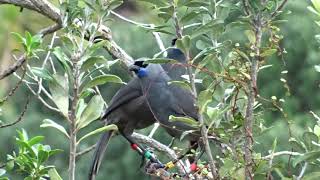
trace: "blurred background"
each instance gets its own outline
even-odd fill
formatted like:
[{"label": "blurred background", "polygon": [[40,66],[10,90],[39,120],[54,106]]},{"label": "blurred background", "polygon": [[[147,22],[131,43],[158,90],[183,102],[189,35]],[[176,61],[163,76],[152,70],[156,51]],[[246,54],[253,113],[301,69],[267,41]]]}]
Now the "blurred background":
[{"label": "blurred background", "polygon": [[[291,123],[292,132],[298,137],[308,125],[316,124],[309,112],[311,110],[320,115],[319,74],[314,69],[314,65],[319,64],[320,50],[314,36],[320,32],[320,28],[314,23],[315,17],[307,9],[309,1],[291,0],[284,10],[292,11],[281,18],[288,21],[280,26],[283,35],[282,46],[288,52],[282,58],[275,55],[268,60],[272,67],[260,71],[258,83],[259,94],[267,99],[273,96],[285,99],[284,109]],[[46,137],[44,144],[49,144],[53,148],[66,150],[51,159],[50,163],[56,166],[58,171],[66,179],[68,167],[68,143],[62,135],[53,129],[44,129],[40,128],[41,121],[47,118],[55,120],[62,124],[64,123],[62,119],[41,104],[36,98],[32,97],[31,102],[23,121],[11,128],[0,129],[0,162],[4,162],[7,154],[15,150],[14,141],[15,129],[25,128],[30,136],[41,135]],[[10,33],[15,32],[23,33],[27,31],[34,33],[51,23],[45,18],[26,9],[20,12],[20,8],[6,5],[0,5],[0,71],[14,62],[11,57],[12,50],[21,48]],[[111,140],[105,160],[100,170],[98,180],[107,177],[111,180],[128,179],[150,179],[139,170],[140,157],[130,149],[129,144],[121,137],[116,137]],[[156,53],[160,51],[151,33],[147,32],[143,29],[127,23],[114,17],[115,21],[105,22],[112,30],[114,40],[134,58],[145,57],[151,57]],[[274,126],[271,130],[258,138],[261,143],[256,145],[257,149],[268,149],[272,144],[274,138],[278,137],[278,144],[277,151],[289,149],[288,140],[288,131],[287,122],[280,113],[267,109],[262,117],[269,127]],[[14,96],[2,106],[3,113],[0,112],[0,120],[4,122],[13,122],[19,115],[30,92],[23,84]],[[160,20],[142,3],[134,1],[125,1],[127,2],[116,10],[124,16],[145,23],[152,23],[157,24]],[[92,156],[92,151],[78,159],[77,166],[77,179],[86,179]],[[223,39],[232,39],[233,43],[242,41],[246,38],[243,32],[234,29],[225,33]],[[101,88],[102,94],[108,103],[120,85],[108,84]],[[17,79],[13,76],[0,81],[0,97],[3,97]],[[154,138],[168,145],[172,138],[159,128]],[[119,75],[125,82],[129,79],[122,67],[118,64],[112,67],[111,72]],[[95,143],[98,137],[87,140],[79,149],[83,149]],[[161,35],[167,48],[174,37],[167,35]],[[287,90],[280,78],[286,79],[290,90]],[[100,127],[101,123],[97,122],[90,129]],[[151,128],[140,131],[147,135]],[[44,45],[50,41],[50,37],[46,37]],[[194,49],[193,54],[200,50]],[[280,72],[287,70],[286,74]]]}]

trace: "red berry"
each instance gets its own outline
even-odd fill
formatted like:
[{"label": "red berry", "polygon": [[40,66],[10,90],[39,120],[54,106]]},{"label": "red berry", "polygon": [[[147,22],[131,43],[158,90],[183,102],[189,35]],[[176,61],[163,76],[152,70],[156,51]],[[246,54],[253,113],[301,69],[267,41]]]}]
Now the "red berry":
[{"label": "red berry", "polygon": [[191,171],[196,171],[197,169],[198,168],[196,163],[192,163],[190,166]]}]

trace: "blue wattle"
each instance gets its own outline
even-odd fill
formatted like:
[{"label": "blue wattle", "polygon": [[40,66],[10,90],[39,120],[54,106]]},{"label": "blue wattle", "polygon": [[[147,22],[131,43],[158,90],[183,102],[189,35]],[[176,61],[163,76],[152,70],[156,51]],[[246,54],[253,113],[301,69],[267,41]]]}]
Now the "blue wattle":
[{"label": "blue wattle", "polygon": [[147,76],[148,72],[147,72],[146,68],[140,68],[138,71],[137,75],[139,76],[137,77],[141,77],[139,78]]}]

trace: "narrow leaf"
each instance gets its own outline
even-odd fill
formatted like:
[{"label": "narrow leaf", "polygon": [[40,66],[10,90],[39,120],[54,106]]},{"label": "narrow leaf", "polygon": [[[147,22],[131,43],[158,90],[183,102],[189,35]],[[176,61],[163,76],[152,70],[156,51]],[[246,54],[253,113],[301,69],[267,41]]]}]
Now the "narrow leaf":
[{"label": "narrow leaf", "polygon": [[69,93],[69,89],[68,78],[62,77],[64,76],[54,75],[54,81],[50,81],[49,84],[49,89],[51,93],[53,100],[56,105],[66,118],[67,116],[68,118],[69,102],[69,96],[68,98]]},{"label": "narrow leaf", "polygon": [[64,127],[53,121],[49,119],[44,119],[42,124],[39,126],[43,128],[50,127],[52,127],[63,133],[68,139],[69,137],[69,136],[67,132]]},{"label": "narrow leaf", "polygon": [[80,119],[77,121],[77,125],[78,129],[84,128],[85,127],[93,121],[99,118],[103,110],[104,105],[104,101],[100,95],[95,95],[97,96],[93,96],[88,104],[81,115]]},{"label": "narrow leaf", "polygon": [[83,85],[83,88],[81,89],[85,90],[89,88],[91,88],[95,86],[101,85],[109,82],[115,83],[119,83],[123,84],[124,83],[119,77],[115,75],[107,74],[108,75],[103,75],[96,77],[87,83],[88,84]]},{"label": "narrow leaf", "polygon": [[90,136],[100,133],[108,131],[117,131],[118,129],[116,125],[112,124],[110,125],[108,125],[101,128],[99,128],[85,135],[78,140],[77,144],[78,144],[83,140],[89,137]]}]

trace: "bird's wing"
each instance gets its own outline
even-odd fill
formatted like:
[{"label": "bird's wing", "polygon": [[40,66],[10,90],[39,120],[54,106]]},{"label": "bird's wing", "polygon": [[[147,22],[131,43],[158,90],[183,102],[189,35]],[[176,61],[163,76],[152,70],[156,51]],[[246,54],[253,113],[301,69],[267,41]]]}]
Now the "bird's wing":
[{"label": "bird's wing", "polygon": [[130,101],[139,97],[143,95],[142,94],[141,88],[139,82],[137,78],[133,78],[126,86],[121,87],[111,100],[109,104],[109,106],[104,113],[101,119],[105,119],[109,114],[120,106],[129,102]]},{"label": "bird's wing", "polygon": [[174,102],[172,104],[172,108],[179,114],[186,116],[188,116],[196,120],[198,120],[198,114],[197,109],[195,105],[195,99],[191,92],[185,89],[180,88],[182,87],[178,87],[175,85],[169,85],[169,88],[173,95],[172,97]]}]

